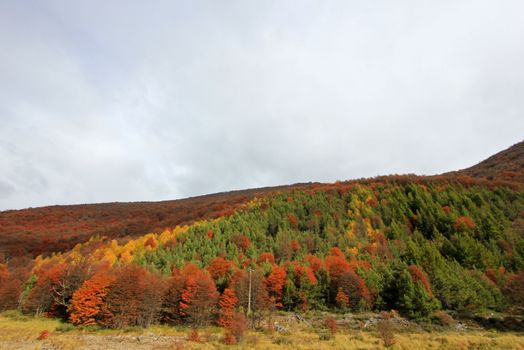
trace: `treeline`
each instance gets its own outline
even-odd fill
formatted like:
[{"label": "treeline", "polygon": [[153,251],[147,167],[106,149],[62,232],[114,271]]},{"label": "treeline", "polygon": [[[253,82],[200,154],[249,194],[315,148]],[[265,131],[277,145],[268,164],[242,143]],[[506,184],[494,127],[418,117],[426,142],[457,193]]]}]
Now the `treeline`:
[{"label": "treeline", "polygon": [[103,327],[146,326],[155,323],[204,325],[212,322],[227,326],[238,312],[245,313],[254,325],[276,310],[396,310],[413,319],[430,319],[440,309],[471,313],[483,310],[505,310],[522,304],[524,297],[524,193],[505,187],[465,186],[457,183],[427,182],[420,184],[395,181],[386,183],[342,183],[256,199],[241,207],[232,215],[146,235],[122,244],[110,239],[93,239],[65,253],[37,258],[31,271],[12,264],[0,265],[0,308],[20,308],[23,312],[59,317],[76,325],[98,325]]}]

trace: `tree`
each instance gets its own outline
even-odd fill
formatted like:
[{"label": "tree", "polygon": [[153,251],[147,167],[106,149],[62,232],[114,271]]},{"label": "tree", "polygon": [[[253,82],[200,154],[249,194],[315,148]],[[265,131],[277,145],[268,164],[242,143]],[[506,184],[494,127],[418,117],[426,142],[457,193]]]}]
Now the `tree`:
[{"label": "tree", "polygon": [[114,272],[116,277],[114,282],[109,286],[109,290],[106,297],[106,302],[103,308],[102,317],[99,323],[110,328],[122,328],[128,326],[139,326],[146,327],[155,322],[160,313],[164,286],[162,281],[143,268],[135,265],[129,265],[118,268]]},{"label": "tree", "polygon": [[431,315],[435,310],[439,308],[439,304],[438,301],[429,295],[421,281],[414,281],[414,280],[408,270],[403,270],[398,278],[397,285],[399,298],[398,303],[398,308],[409,317],[413,319],[424,319]]},{"label": "tree", "polygon": [[251,277],[248,271],[244,270],[238,270],[232,277],[230,283],[230,288],[235,292],[235,296],[238,298],[238,306],[241,307],[245,314],[248,316],[252,326],[259,324],[266,312],[270,311],[274,303],[269,297],[265,279],[262,270],[258,269],[251,272]]},{"label": "tree", "polygon": [[284,286],[286,283],[286,270],[282,267],[277,266],[275,265],[267,278],[266,283],[269,292],[269,296],[273,298],[275,302],[275,306],[278,308],[283,308],[282,301],[282,296]]},{"label": "tree", "polygon": [[184,288],[182,288],[179,306],[181,315],[183,319],[195,326],[203,326],[209,324],[214,316],[218,297],[218,293],[216,289],[214,281],[206,270],[199,270],[196,274],[191,276],[187,276],[184,283]]},{"label": "tree", "polygon": [[338,281],[338,285],[349,298],[349,305],[353,310],[357,310],[366,309],[370,306],[371,300],[370,292],[366,285],[364,280],[356,274],[354,270],[349,270],[343,273]]},{"label": "tree", "polygon": [[513,303],[521,307],[524,307],[524,271],[520,271],[519,273],[510,278],[504,290],[505,293]]},{"label": "tree", "polygon": [[219,313],[218,324],[224,327],[228,327],[231,323],[234,317],[235,313],[235,307],[238,301],[238,299],[235,295],[233,290],[229,288],[226,288],[220,297],[219,302]]},{"label": "tree", "polygon": [[71,304],[69,308],[70,320],[74,325],[87,326],[96,324],[101,320],[109,287],[114,281],[116,278],[105,271],[101,271],[93,276],[92,278],[84,282],[78,290],[73,294]]}]

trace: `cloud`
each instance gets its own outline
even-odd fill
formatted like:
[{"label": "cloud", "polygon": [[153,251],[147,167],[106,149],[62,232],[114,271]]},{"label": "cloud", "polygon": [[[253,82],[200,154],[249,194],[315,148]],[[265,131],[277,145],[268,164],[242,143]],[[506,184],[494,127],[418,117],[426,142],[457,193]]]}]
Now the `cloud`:
[{"label": "cloud", "polygon": [[5,3],[0,6],[0,77],[0,209],[64,203],[170,199],[225,190],[308,181],[329,181],[392,173],[438,173],[471,165],[521,139],[524,128],[524,66],[523,24],[519,17],[524,7],[520,1],[445,1],[431,4],[417,1],[360,3],[343,1],[269,2],[255,4],[241,1],[166,1],[147,6],[140,1],[88,2],[51,1],[44,3]]}]

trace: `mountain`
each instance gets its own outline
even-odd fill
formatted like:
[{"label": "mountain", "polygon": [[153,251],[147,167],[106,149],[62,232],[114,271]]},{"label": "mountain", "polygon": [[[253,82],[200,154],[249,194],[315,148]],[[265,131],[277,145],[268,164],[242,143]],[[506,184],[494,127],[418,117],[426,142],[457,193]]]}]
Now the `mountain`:
[{"label": "mountain", "polygon": [[[172,228],[178,225],[187,224],[199,220],[219,217],[230,214],[242,205],[256,197],[262,197],[279,192],[323,186],[331,186],[328,184],[308,183],[219,193],[178,200],[155,202],[110,203],[55,206],[4,211],[0,212],[0,257],[33,256],[71,249],[77,244],[86,241],[94,236],[104,236],[124,241],[148,232],[160,232],[165,228]],[[457,181],[470,184],[519,186],[524,184],[524,141],[489,158],[470,168],[432,177],[400,176],[387,176],[371,179],[355,180],[344,183],[355,182],[363,183],[397,181],[408,182],[438,181],[443,182]]]},{"label": "mountain", "polygon": [[[449,314],[458,317],[493,312],[519,313],[524,302],[524,190],[518,182],[473,176],[458,172],[433,177],[389,176],[327,184],[313,183],[218,194],[168,202],[109,204],[41,208],[2,213],[5,225],[10,215],[23,218],[22,223],[39,224],[33,240],[31,234],[15,232],[20,250],[33,241],[41,247],[44,240],[56,241],[54,232],[85,241],[57,252],[43,246],[44,254],[33,258],[13,258],[10,251],[0,266],[0,310],[16,308],[31,314],[43,314],[69,321],[76,325],[118,328],[156,324],[203,326],[212,323],[229,326],[237,313],[243,312],[253,326],[264,324],[276,310],[304,311],[309,310],[346,312],[398,310],[405,317],[426,322],[449,322]],[[514,318],[503,327],[524,330],[524,318]],[[492,158],[482,169],[500,168]],[[94,237],[105,232],[113,233],[108,237]],[[507,151],[498,156],[507,162]],[[44,228],[51,231],[38,237]]]}]

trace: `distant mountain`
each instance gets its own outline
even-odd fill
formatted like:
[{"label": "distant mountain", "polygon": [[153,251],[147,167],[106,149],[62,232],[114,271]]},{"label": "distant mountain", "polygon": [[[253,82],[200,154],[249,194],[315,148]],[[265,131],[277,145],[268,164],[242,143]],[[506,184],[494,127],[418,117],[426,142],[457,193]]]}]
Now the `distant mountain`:
[{"label": "distant mountain", "polygon": [[446,173],[450,175],[464,175],[492,180],[506,181],[524,183],[524,140],[504,150],[471,167],[462,170]]}]

